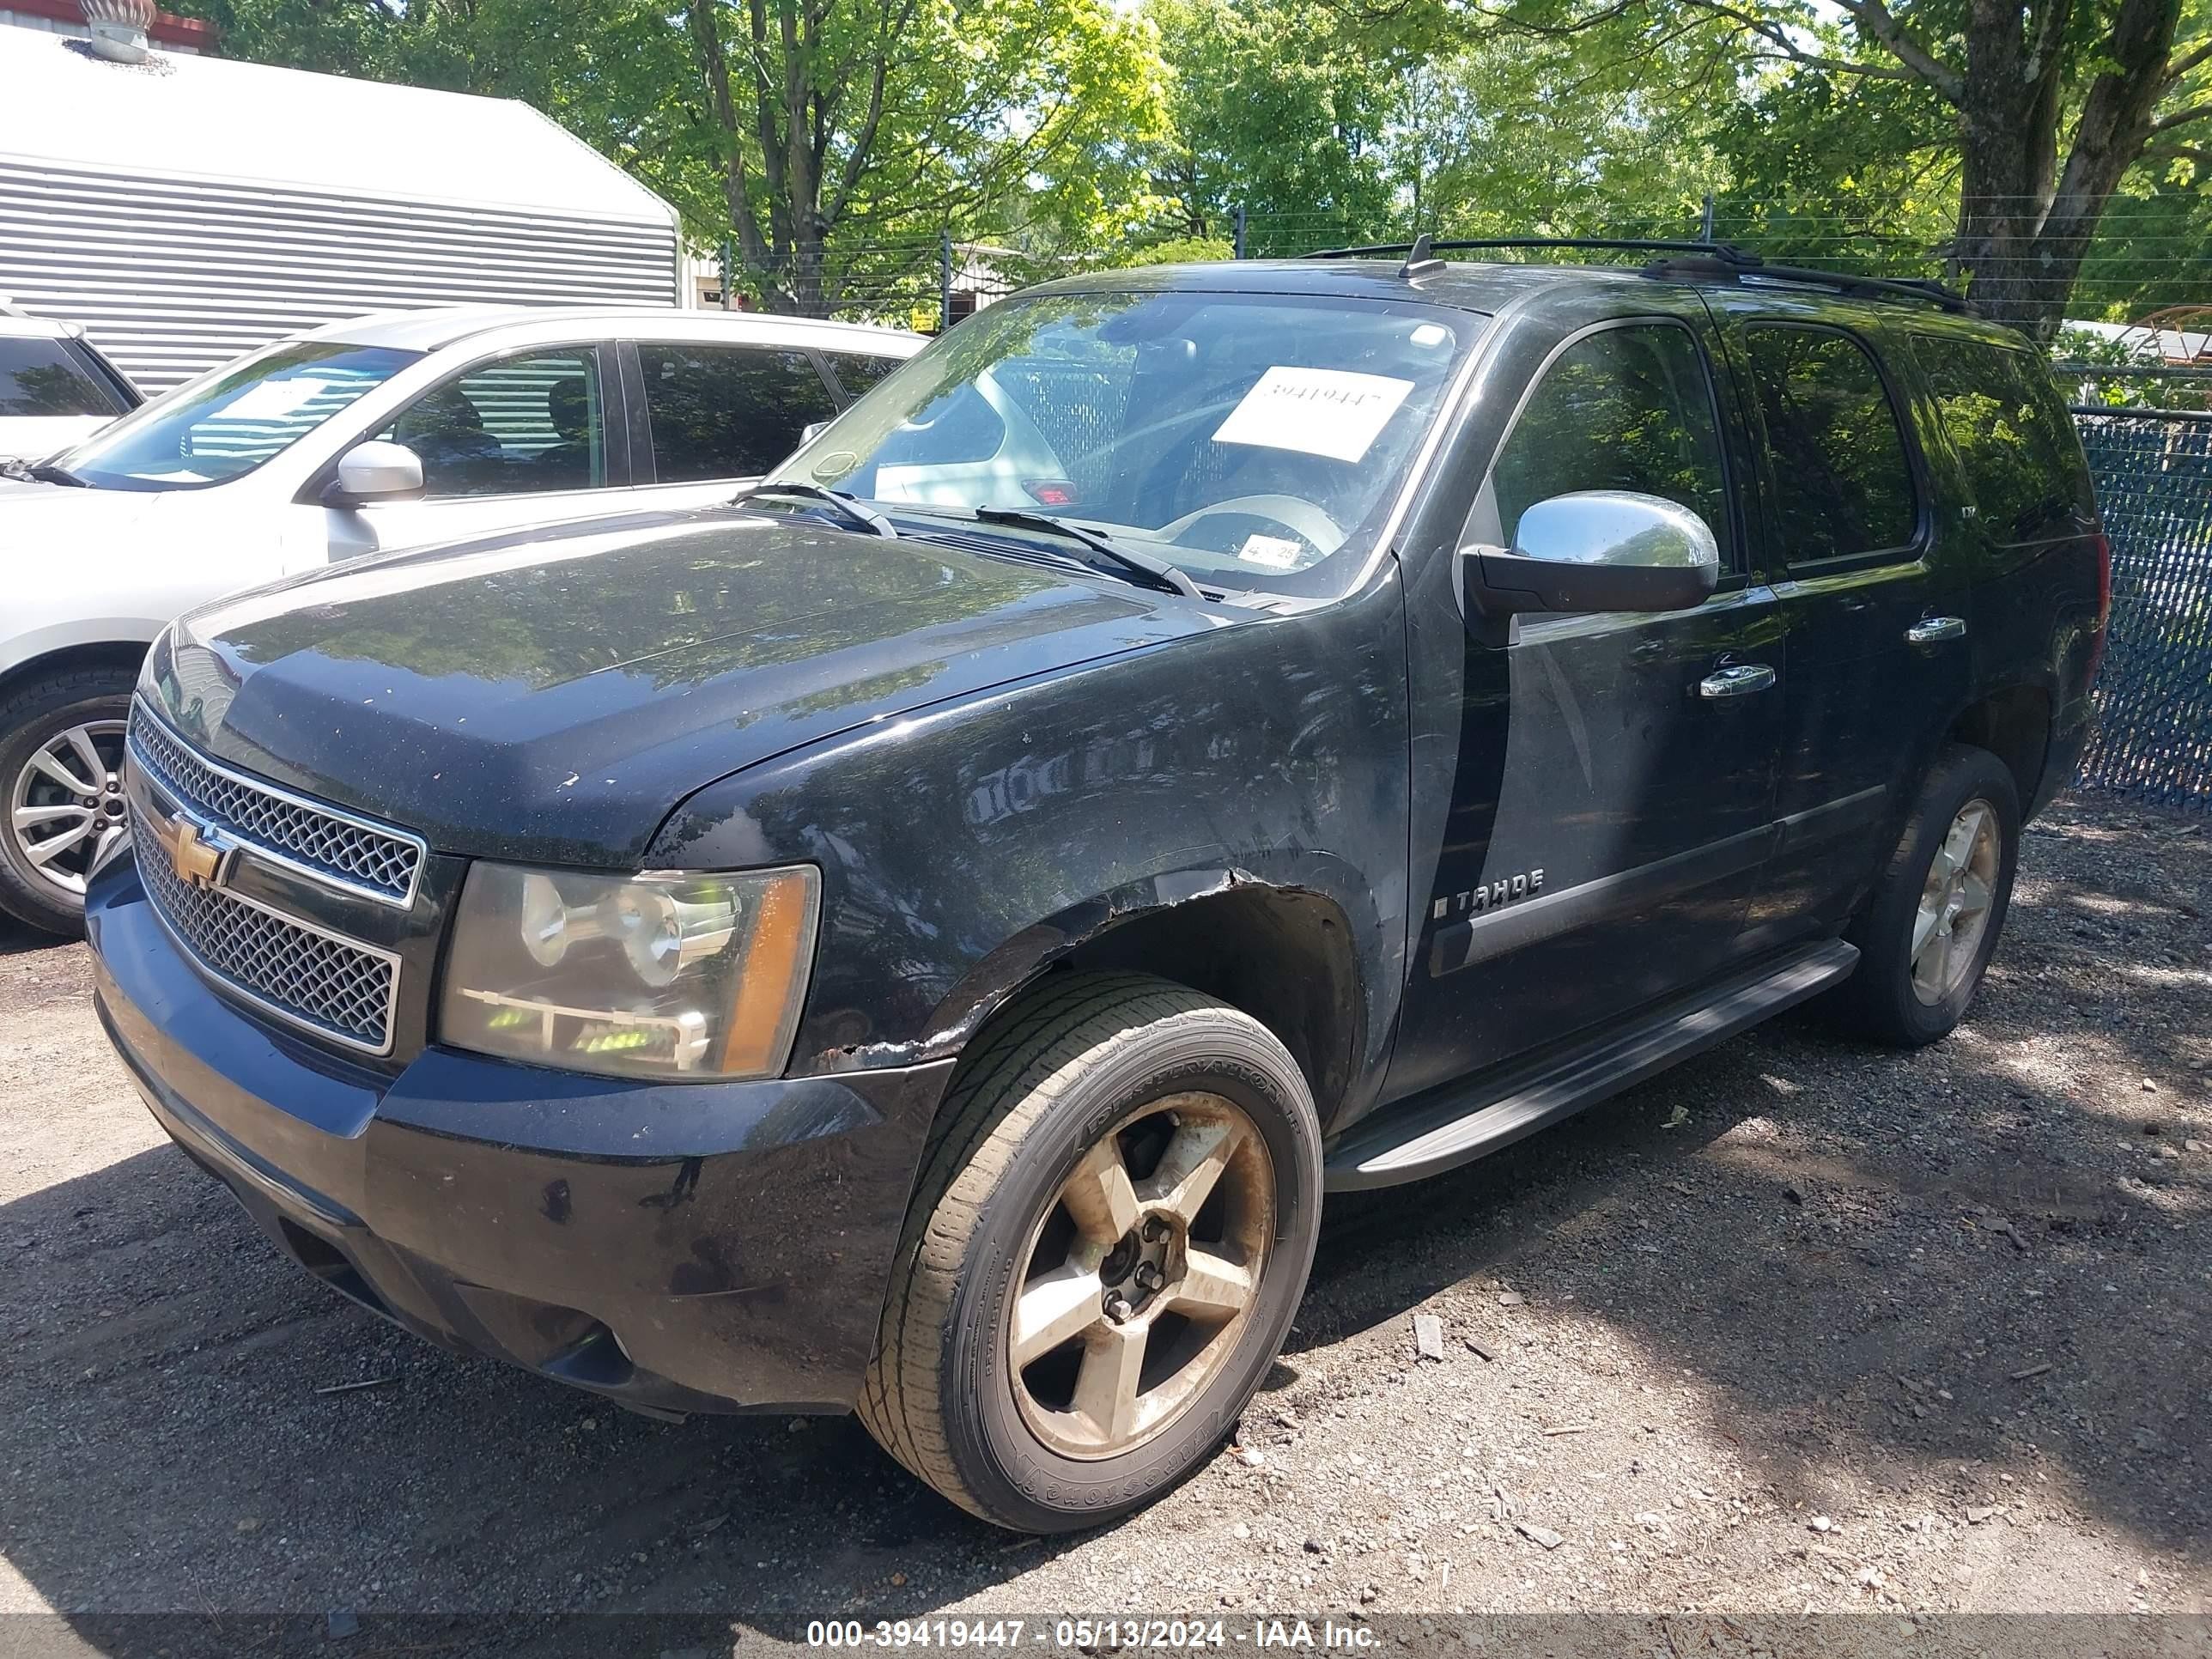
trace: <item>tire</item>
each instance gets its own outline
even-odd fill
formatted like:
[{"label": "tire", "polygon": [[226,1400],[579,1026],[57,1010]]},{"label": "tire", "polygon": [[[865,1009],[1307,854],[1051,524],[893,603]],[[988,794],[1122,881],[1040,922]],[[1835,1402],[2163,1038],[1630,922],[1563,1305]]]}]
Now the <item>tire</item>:
[{"label": "tire", "polygon": [[[1279,1042],[1254,1018],[1188,989],[1149,976],[1081,975],[1056,978],[982,1033],[949,1090],[909,1211],[858,1412],[873,1437],[913,1474],[973,1514],[1009,1529],[1049,1534],[1109,1522],[1146,1505],[1192,1474],[1228,1436],[1275,1358],[1304,1292],[1318,1229],[1321,1193],[1320,1129],[1306,1079]],[[1061,1321],[1029,1316],[1066,1291],[1066,1320],[1088,1325],[1013,1364],[1018,1330],[1048,1344]],[[1224,1158],[1201,1204],[1177,1175],[1207,1149]],[[1125,1171],[1134,1210],[1107,1198],[1114,1168]],[[1222,1289],[1240,1275],[1252,1282],[1237,1313],[1223,1313],[1243,1292]],[[1121,1241],[1085,1276],[1109,1235]],[[1141,1372],[1126,1369],[1132,1345],[1143,1358]]]},{"label": "tire", "polygon": [[[108,666],[77,669],[33,678],[0,700],[0,909],[37,928],[67,936],[82,933],[82,878],[94,852],[121,833],[120,751],[136,670]],[[71,732],[90,728],[102,764],[96,778],[89,763],[71,754],[59,763],[91,788],[82,797],[97,803],[90,811],[63,805],[70,794],[55,775],[33,769],[34,759]],[[27,805],[34,811],[42,806],[58,816],[27,827],[17,824],[17,810]],[[34,849],[69,836],[81,826],[87,833],[40,860]]]},{"label": "tire", "polygon": [[[1838,990],[1838,1011],[1856,1032],[1891,1046],[1923,1047],[1948,1035],[1962,1019],[1999,940],[2016,869],[2021,814],[2014,780],[2004,763],[1985,750],[1953,744],[1942,751],[1925,779],[1897,848],[1886,865],[1865,907],[1844,936],[1863,952],[1857,971]],[[1915,947],[1925,899],[1932,915],[1946,913],[1916,967]],[[1960,828],[1975,811],[1987,814],[1987,841]],[[1948,865],[1963,856],[1963,867],[1938,870],[1939,852]],[[1937,951],[1948,953],[1939,969]]]}]

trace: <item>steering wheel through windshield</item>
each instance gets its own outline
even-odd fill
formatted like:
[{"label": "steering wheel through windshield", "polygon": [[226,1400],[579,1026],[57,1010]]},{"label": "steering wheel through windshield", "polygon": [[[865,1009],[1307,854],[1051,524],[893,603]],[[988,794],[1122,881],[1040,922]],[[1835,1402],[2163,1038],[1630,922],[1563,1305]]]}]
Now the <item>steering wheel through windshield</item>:
[{"label": "steering wheel through windshield", "polygon": [[1162,526],[1155,534],[1170,544],[1180,543],[1184,532],[1211,517],[1244,515],[1263,519],[1292,532],[1324,556],[1335,551],[1346,540],[1346,532],[1318,506],[1302,498],[1279,492],[1239,496],[1203,506]]}]

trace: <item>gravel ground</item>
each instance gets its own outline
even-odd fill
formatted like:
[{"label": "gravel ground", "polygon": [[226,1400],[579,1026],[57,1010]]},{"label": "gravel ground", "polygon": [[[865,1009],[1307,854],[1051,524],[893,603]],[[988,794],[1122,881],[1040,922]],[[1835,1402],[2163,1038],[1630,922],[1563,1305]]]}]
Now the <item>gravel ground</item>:
[{"label": "gravel ground", "polygon": [[[723,1419],[663,1426],[492,1364],[459,1360],[398,1334],[306,1279],[152,1128],[92,1018],[84,951],[0,932],[0,1611],[173,1611],[350,1613],[743,1610],[750,1628],[790,1638],[812,1616],[906,1617],[944,1612],[1407,1612],[2212,1611],[2212,826],[2202,819],[2068,801],[2031,830],[2007,939],[1968,1026],[1918,1056],[1866,1051],[1796,1015],[1459,1175],[1333,1215],[1292,1342],[1232,1447],[1164,1504],[1109,1532],[1045,1543],[973,1522],[905,1478],[849,1420]],[[1443,1358],[1416,1358],[1414,1314],[1440,1321]]]}]

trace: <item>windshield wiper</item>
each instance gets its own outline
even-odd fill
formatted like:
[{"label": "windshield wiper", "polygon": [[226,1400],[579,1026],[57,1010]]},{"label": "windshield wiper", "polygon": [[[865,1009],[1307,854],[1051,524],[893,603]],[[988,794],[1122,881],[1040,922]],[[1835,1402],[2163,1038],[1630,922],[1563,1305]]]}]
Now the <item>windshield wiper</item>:
[{"label": "windshield wiper", "polygon": [[88,482],[58,465],[50,463],[26,464],[19,460],[0,464],[0,471],[12,477],[78,488],[89,488]]},{"label": "windshield wiper", "polygon": [[825,505],[841,514],[848,524],[886,538],[896,538],[898,532],[889,519],[853,498],[823,487],[803,483],[767,482],[749,486],[732,497],[730,504],[738,505],[763,495],[781,495]]},{"label": "windshield wiper", "polygon": [[973,516],[977,522],[1038,530],[1059,535],[1092,551],[1143,580],[1143,584],[1194,599],[1205,597],[1190,576],[1172,563],[1118,546],[1101,534],[1049,514],[983,505],[975,509]]}]

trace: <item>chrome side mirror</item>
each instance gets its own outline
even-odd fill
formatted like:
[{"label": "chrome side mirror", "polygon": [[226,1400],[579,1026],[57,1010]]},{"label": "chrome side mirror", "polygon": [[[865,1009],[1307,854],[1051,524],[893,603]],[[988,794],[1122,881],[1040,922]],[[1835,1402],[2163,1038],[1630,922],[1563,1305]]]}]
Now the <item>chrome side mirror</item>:
[{"label": "chrome side mirror", "polygon": [[333,507],[355,507],[386,501],[411,499],[421,495],[425,487],[422,461],[413,450],[404,445],[386,441],[367,441],[353,446],[338,459],[336,479],[324,493],[324,504]]},{"label": "chrome side mirror", "polygon": [[1524,612],[1571,614],[1614,611],[1663,611],[1694,607],[1715,590],[1719,573],[1718,544],[1711,529],[1697,513],[1661,497],[1626,491],[1585,491],[1550,497],[1522,511],[1510,550],[1478,544],[1461,549],[1462,577],[1470,613],[1498,621]]}]

